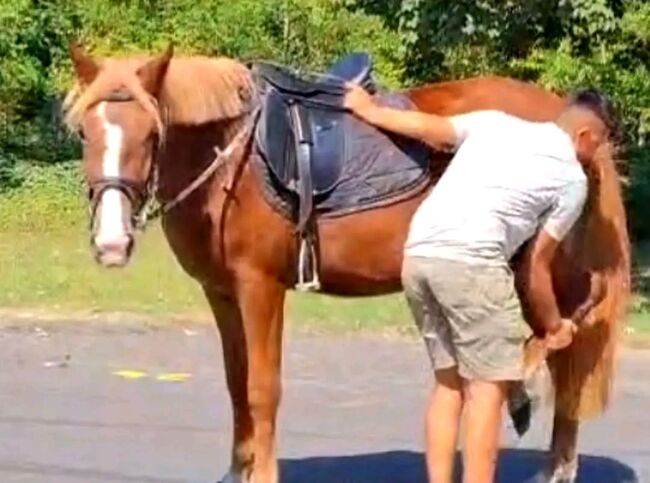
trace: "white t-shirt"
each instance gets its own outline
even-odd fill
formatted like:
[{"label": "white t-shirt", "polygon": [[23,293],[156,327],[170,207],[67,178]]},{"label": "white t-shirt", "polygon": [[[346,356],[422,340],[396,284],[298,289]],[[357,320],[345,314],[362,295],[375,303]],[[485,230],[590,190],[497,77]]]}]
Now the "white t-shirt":
[{"label": "white t-shirt", "polygon": [[580,216],[587,196],[587,179],[578,160],[570,137],[554,123],[533,123],[498,111],[479,111],[450,118],[459,138],[459,147],[450,165],[430,194],[414,214],[404,252],[409,256],[443,258],[473,263],[501,264],[510,259],[524,242],[533,236],[541,227],[557,240],[562,240]]}]

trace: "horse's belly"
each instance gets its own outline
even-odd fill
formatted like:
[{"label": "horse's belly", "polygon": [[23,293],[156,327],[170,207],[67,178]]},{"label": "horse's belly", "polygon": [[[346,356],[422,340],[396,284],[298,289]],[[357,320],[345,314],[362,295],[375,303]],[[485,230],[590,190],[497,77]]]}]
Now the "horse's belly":
[{"label": "horse's belly", "polygon": [[340,218],[321,220],[319,224],[319,236],[321,260],[320,271],[323,292],[332,294],[354,296],[385,294],[401,290],[400,274],[403,255],[403,248],[411,218],[423,196],[418,196],[413,199],[384,208],[359,213]]}]

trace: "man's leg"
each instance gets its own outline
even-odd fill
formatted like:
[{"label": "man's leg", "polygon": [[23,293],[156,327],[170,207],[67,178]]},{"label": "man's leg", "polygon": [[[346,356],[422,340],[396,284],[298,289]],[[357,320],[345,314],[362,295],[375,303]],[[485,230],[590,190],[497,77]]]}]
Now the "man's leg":
[{"label": "man's leg", "polygon": [[493,483],[498,454],[501,425],[502,407],[505,401],[507,382],[495,382],[476,380],[465,381],[465,422],[466,432],[464,456],[464,483]]},{"label": "man's leg", "polygon": [[[434,319],[444,321],[436,325],[436,342],[434,358],[436,369],[456,366],[464,387],[463,405],[466,430],[464,461],[466,483],[491,483],[494,477],[501,425],[501,412],[508,384],[504,382],[487,382],[521,380],[523,373],[523,345],[526,338],[526,327],[522,320],[520,306],[514,286],[512,273],[507,266],[475,265],[457,261],[440,259],[428,259],[425,264],[420,261],[421,271],[426,277],[426,286],[443,317]],[[452,363],[448,365],[441,365],[440,356],[451,355]],[[442,423],[437,419],[433,424]]]},{"label": "man's leg", "polygon": [[455,367],[447,369],[435,370],[436,384],[433,390],[426,416],[426,448],[427,466],[430,483],[452,483],[456,445],[463,400],[462,382]]}]

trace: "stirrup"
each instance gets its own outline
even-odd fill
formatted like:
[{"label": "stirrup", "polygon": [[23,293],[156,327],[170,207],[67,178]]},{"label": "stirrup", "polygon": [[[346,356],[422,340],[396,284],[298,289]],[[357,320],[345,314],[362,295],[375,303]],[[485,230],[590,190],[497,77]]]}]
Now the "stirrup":
[{"label": "stirrup", "polygon": [[298,281],[295,286],[295,290],[302,292],[315,292],[320,290],[321,286],[319,278],[314,245],[313,243],[309,241],[308,236],[301,236],[301,240],[298,264]]}]

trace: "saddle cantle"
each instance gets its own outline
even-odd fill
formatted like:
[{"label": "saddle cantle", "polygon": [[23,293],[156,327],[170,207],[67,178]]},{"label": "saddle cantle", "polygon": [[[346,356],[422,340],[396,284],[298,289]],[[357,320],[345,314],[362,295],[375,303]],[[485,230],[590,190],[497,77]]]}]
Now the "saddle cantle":
[{"label": "saddle cantle", "polygon": [[[312,223],[314,215],[333,216],[370,208],[404,196],[428,184],[430,150],[418,142],[383,132],[361,121],[343,108],[347,82],[354,82],[374,93],[375,87],[372,77],[372,65],[368,54],[356,53],[343,58],[326,73],[302,75],[286,67],[264,63],[253,64],[252,68],[258,89],[261,106],[261,111],[255,135],[257,149],[263,162],[257,167],[264,179],[264,191],[273,206],[279,207],[296,222],[301,241],[299,269],[299,286],[305,278],[305,265],[313,264],[308,272],[313,281],[302,285],[318,286],[314,246],[315,231]],[[404,94],[378,95],[380,101],[397,108],[413,108],[411,101]]]},{"label": "saddle cantle", "polygon": [[329,77],[339,78],[360,85],[369,90],[374,90],[374,84],[372,80],[372,63],[370,57],[367,53],[357,52],[348,55],[344,57],[331,67],[326,75]]}]

